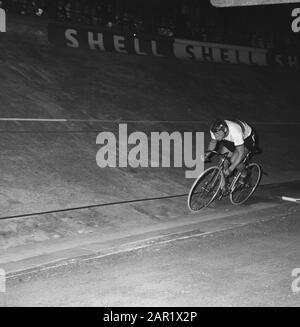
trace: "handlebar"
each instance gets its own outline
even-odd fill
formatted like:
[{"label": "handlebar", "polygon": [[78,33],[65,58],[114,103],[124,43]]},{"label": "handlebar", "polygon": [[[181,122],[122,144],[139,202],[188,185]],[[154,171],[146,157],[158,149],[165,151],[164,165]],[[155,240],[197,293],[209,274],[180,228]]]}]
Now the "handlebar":
[{"label": "handlebar", "polygon": [[226,152],[223,154],[213,150],[214,151],[206,151],[206,153],[209,153],[221,156],[225,158],[227,158],[229,153],[230,152]]}]

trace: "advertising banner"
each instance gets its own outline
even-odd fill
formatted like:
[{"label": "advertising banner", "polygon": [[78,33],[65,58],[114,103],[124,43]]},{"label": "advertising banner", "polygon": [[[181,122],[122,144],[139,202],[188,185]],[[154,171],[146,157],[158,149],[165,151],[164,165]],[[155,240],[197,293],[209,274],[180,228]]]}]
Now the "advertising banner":
[{"label": "advertising banner", "polygon": [[274,50],[269,50],[268,53],[268,64],[271,66],[276,66],[290,68],[299,69],[300,59],[300,52],[298,51],[294,51]]},{"label": "advertising banner", "polygon": [[48,37],[50,42],[57,45],[75,48],[117,52],[124,53],[133,53],[139,55],[152,55],[160,57],[164,56],[168,57],[173,56],[173,39],[164,39],[136,36],[132,34],[120,33],[115,33],[112,31],[81,27],[56,23],[50,23],[48,27],[49,33]]},{"label": "advertising banner", "polygon": [[114,33],[111,31],[68,25],[60,23],[49,23],[48,30],[48,38],[51,43],[60,46],[75,48],[105,51],[110,51],[122,53],[131,53],[139,55],[151,55],[159,57],[175,57],[179,59],[192,60],[196,60],[204,62],[253,65],[260,66],[273,66],[293,68],[299,68],[300,56],[300,52],[291,53],[284,50],[274,50],[234,45],[222,44],[181,39],[163,38],[154,38],[123,33]]},{"label": "advertising banner", "polygon": [[267,59],[266,55],[267,51],[264,49],[260,49],[236,46],[202,42],[185,40],[179,39],[175,39],[174,44],[174,54],[176,58],[185,59],[199,60],[205,62],[223,63],[240,64],[267,66]]}]

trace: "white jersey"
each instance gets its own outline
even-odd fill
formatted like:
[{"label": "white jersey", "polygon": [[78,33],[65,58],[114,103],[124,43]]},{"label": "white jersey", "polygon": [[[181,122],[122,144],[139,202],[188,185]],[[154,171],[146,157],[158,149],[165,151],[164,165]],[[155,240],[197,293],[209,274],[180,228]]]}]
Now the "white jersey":
[{"label": "white jersey", "polygon": [[[241,121],[240,122],[244,128],[244,131],[238,123],[232,121],[226,120],[225,121],[228,127],[228,135],[223,139],[232,142],[236,146],[238,146],[244,144],[244,139],[245,139],[250,136],[252,132],[252,128],[246,123]],[[216,139],[213,133],[210,131],[211,137],[214,141]]]}]

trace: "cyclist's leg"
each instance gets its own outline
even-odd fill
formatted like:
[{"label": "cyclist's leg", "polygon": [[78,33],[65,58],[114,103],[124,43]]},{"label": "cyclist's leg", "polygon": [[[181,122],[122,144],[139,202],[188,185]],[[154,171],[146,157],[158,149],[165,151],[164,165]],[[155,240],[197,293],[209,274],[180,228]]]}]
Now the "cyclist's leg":
[{"label": "cyclist's leg", "polygon": [[[239,183],[241,184],[245,184],[246,182],[247,174],[247,170],[245,165],[244,162],[242,162],[237,166],[236,170],[237,170],[239,174],[240,173]],[[248,152],[244,155],[246,156],[249,151],[246,147],[245,149],[245,153],[246,151]]]},{"label": "cyclist's leg", "polygon": [[241,173],[241,177],[244,178],[246,177],[247,173],[246,168],[244,163],[244,159],[248,154],[250,151],[245,145],[245,150],[243,158],[242,157],[242,161],[236,168],[236,170]]},{"label": "cyclist's leg", "polygon": [[[229,162],[223,166],[226,168],[228,168],[231,161],[231,163],[235,161],[239,153],[235,152],[235,147],[232,142],[228,142],[233,144],[231,145],[233,146],[229,146],[230,148],[230,150],[226,147],[224,145],[222,151],[219,150],[220,153],[224,153],[229,152],[229,154],[230,162]],[[245,166],[243,162],[241,162],[236,168],[237,171],[245,174],[246,168],[245,170]],[[243,157],[242,160],[244,160],[244,159],[249,152],[249,150],[245,145],[245,152]]]},{"label": "cyclist's leg", "polygon": [[[243,160],[247,156],[249,152],[253,151],[255,146],[255,142],[254,133],[251,134],[251,135],[244,140],[245,151]],[[239,179],[240,183],[244,184],[247,176],[247,170],[243,161],[237,167],[237,171],[241,173],[241,178]]]},{"label": "cyclist's leg", "polygon": [[[222,141],[221,141],[218,147],[218,152],[222,154],[228,153],[228,157],[231,158],[235,149],[234,143],[224,140]],[[227,181],[225,177],[221,183],[221,188],[225,193],[227,190]],[[226,169],[230,166],[230,162],[228,159],[224,164],[224,168]]]},{"label": "cyclist's leg", "polygon": [[[218,152],[222,154],[228,153],[228,157],[231,158],[235,150],[235,146],[234,146],[233,142],[228,141],[224,140],[222,141],[221,141],[218,148]],[[227,169],[229,167],[230,163],[229,161],[226,161],[224,165],[224,168]]]}]

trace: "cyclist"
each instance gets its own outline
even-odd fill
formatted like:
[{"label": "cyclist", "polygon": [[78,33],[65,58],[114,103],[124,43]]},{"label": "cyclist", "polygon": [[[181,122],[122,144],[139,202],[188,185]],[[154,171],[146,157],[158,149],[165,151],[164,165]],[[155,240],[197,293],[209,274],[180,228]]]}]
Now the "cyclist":
[{"label": "cyclist", "polygon": [[213,151],[218,147],[218,151],[223,154],[227,152],[230,159],[230,161],[225,167],[224,173],[225,177],[229,177],[236,168],[241,174],[240,182],[244,183],[247,173],[243,160],[249,151],[253,149],[255,145],[255,134],[252,128],[245,122],[236,119],[234,120],[224,120],[217,118],[213,123],[210,128],[211,139],[207,149],[208,152],[205,153],[205,159],[208,159],[211,154],[209,151]]}]

